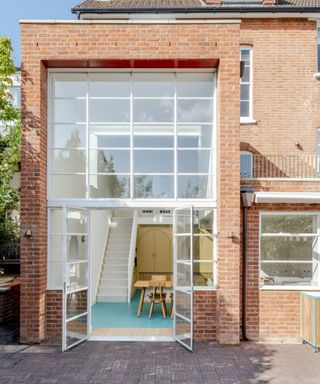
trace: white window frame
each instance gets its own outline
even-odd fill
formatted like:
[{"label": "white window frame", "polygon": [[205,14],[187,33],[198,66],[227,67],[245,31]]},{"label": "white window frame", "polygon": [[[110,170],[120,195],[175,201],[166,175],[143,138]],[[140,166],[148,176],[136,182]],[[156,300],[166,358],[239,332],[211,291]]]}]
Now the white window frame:
[{"label": "white window frame", "polygon": [[252,152],[248,151],[240,151],[240,158],[242,154],[243,155],[248,156],[250,159],[250,172],[249,176],[241,176],[241,161],[240,164],[240,177],[242,178],[249,179],[253,177],[253,156]]},{"label": "white window frame", "polygon": [[317,61],[316,74],[319,74],[320,72],[320,20],[317,20],[317,32],[316,30],[317,36]]},{"label": "white window frame", "polygon": [[[243,82],[241,77],[240,80],[240,94],[241,92],[241,85],[249,85],[249,116],[241,116],[241,109],[240,112],[240,123],[243,124],[254,123],[255,121],[253,118],[253,47],[248,45],[241,45],[240,48],[240,61],[242,57],[242,51],[245,50],[249,50],[250,52],[250,81],[248,82]],[[241,94],[240,96],[240,103],[241,101]]]},{"label": "white window frame", "polygon": [[[312,234],[313,238],[317,235],[320,239],[320,211],[260,211],[259,214],[259,277],[259,286],[260,290],[274,290],[297,291],[320,291],[320,274],[319,277],[319,285],[271,285],[267,285],[261,284],[260,280],[261,276],[261,263],[263,262],[261,259],[261,249],[262,227],[262,216],[276,216],[303,215],[318,215],[318,223],[317,234]],[[276,237],[293,236],[297,236],[306,237],[306,234],[298,234],[300,233],[290,234],[281,233],[279,234],[275,233],[274,236]],[[318,260],[318,268],[320,268],[320,263]],[[297,259],[291,262],[299,262]],[[290,263],[290,261],[286,261],[286,263]],[[310,236],[311,234],[307,234]]]},{"label": "white window frame", "polygon": [[[48,70],[48,139],[47,156],[48,160],[47,175],[47,184],[48,206],[60,206],[62,202],[67,204],[81,206],[99,206],[116,207],[124,203],[128,207],[141,207],[146,208],[151,207],[155,208],[165,206],[169,208],[184,205],[189,202],[196,206],[203,207],[208,206],[208,201],[216,207],[216,187],[217,183],[216,166],[216,158],[217,154],[216,145],[216,76],[213,68],[199,70],[157,69],[152,70],[144,69],[134,71],[126,69],[87,70],[75,69]],[[86,74],[88,80],[90,73],[122,73],[176,73],[213,73],[213,94],[211,98],[197,98],[199,99],[211,99],[213,103],[212,136],[212,168],[211,173],[206,174],[211,183],[213,190],[213,195],[211,198],[201,199],[194,198],[188,199],[177,198],[177,194],[171,199],[151,198],[133,199],[132,190],[130,198],[89,198],[88,181],[89,173],[88,169],[89,163],[87,154],[86,184],[87,185],[86,198],[58,199],[50,198],[51,190],[51,144],[52,138],[51,134],[52,116],[52,100],[53,80],[54,74],[76,74]],[[174,190],[177,191],[177,179],[178,175],[187,175],[177,172],[177,156],[175,156]],[[177,122],[175,117],[174,127],[175,137],[175,144],[174,151],[177,151]],[[90,122],[86,122],[87,136],[89,131],[88,126]],[[198,173],[193,176],[202,176],[204,174]],[[130,175],[130,181],[133,173],[131,168]],[[87,151],[89,151],[89,145],[87,145]],[[132,130],[132,120],[130,124]],[[88,143],[89,137],[86,138]],[[191,99],[197,99],[196,97]]]}]

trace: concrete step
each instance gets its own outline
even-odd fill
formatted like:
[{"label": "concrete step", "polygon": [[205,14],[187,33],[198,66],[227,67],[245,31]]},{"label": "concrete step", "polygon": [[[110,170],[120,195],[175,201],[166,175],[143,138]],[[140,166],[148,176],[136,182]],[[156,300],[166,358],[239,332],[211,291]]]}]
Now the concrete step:
[{"label": "concrete step", "polygon": [[127,279],[128,277],[128,270],[126,269],[127,270],[110,271],[110,268],[106,269],[108,270],[103,270],[101,274],[101,280],[106,279]]},{"label": "concrete step", "polygon": [[120,295],[120,296],[128,294],[127,293],[127,286],[107,287],[101,286],[99,289],[98,294],[103,295]]},{"label": "concrete step", "polygon": [[128,257],[115,257],[111,258],[106,258],[103,264],[103,265],[107,266],[120,265],[128,265]]},{"label": "concrete step", "polygon": [[97,297],[97,302],[127,302],[127,295],[102,295],[98,294]]},{"label": "concrete step", "polygon": [[102,268],[102,272],[108,272],[112,273],[125,272],[127,273],[128,269],[128,265],[126,264],[103,264]]}]

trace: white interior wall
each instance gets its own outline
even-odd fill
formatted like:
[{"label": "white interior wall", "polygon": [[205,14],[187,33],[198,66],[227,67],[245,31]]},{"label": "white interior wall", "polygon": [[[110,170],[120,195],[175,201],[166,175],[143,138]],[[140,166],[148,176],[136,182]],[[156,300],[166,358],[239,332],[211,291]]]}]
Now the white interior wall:
[{"label": "white interior wall", "polygon": [[93,305],[96,301],[97,293],[102,265],[109,231],[109,220],[112,215],[112,211],[108,210],[90,210],[90,254],[91,286],[91,300]]}]

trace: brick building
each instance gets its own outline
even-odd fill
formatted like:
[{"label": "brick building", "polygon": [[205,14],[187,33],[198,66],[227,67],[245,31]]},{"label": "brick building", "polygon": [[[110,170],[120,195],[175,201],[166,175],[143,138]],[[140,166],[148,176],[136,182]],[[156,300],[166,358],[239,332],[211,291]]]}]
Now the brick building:
[{"label": "brick building", "polygon": [[[192,340],[216,340],[223,344],[237,344],[241,339],[290,341],[299,339],[299,291],[319,290],[320,185],[319,180],[320,117],[319,106],[317,19],[320,14],[320,1],[283,0],[201,0],[161,1],[87,0],[73,9],[78,21],[21,21],[22,43],[22,102],[23,142],[21,184],[21,219],[22,235],[21,270],[21,342],[33,342],[62,337],[64,350],[87,338],[105,340],[112,338],[145,340],[175,338],[192,350]],[[135,316],[141,288],[156,275],[165,275],[167,280],[167,304],[174,304],[173,324],[155,310],[150,321],[144,318],[149,308],[147,297],[139,318]],[[133,316],[124,315],[128,309],[135,311]]]}]

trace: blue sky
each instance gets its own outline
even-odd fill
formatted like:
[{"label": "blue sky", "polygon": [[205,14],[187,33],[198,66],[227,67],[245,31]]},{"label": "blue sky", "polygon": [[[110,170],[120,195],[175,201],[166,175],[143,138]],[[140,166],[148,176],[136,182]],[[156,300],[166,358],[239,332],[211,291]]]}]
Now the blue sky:
[{"label": "blue sky", "polygon": [[0,0],[0,36],[6,35],[11,38],[14,49],[15,66],[20,66],[20,34],[19,19],[74,19],[77,17],[71,13],[71,8],[81,2],[81,0]]}]

